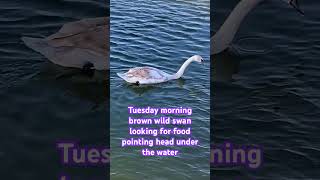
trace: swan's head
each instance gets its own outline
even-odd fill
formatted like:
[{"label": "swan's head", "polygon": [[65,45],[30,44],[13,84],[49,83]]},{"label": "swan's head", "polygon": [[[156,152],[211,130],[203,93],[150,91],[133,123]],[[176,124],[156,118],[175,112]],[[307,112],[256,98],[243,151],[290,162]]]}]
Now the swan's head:
[{"label": "swan's head", "polygon": [[302,11],[302,9],[300,7],[299,0],[281,0],[287,3],[301,14],[304,15],[304,11]]},{"label": "swan's head", "polygon": [[196,62],[203,63],[204,62],[203,58],[199,55],[195,55],[190,58],[194,59],[192,60]]}]

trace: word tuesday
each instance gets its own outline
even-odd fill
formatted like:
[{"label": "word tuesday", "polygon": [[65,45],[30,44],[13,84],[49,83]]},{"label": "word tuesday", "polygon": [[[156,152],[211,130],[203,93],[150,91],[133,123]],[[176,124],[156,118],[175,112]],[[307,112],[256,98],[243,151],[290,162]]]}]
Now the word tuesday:
[{"label": "word tuesday", "polygon": [[147,108],[138,108],[130,106],[129,108],[128,106],[128,110],[130,114],[152,114],[157,115],[159,111],[159,108],[145,107]]},{"label": "word tuesday", "polygon": [[141,108],[130,106],[128,108],[129,114],[150,114],[157,115],[158,113],[165,114],[179,114],[192,115],[192,109],[190,108],[176,107],[178,108],[153,108],[148,106],[148,107]]}]

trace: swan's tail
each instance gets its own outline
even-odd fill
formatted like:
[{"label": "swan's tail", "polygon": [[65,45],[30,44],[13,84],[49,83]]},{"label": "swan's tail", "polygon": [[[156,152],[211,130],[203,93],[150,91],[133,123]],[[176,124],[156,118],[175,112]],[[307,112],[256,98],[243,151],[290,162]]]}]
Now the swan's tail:
[{"label": "swan's tail", "polygon": [[124,73],[117,73],[117,74],[120,78],[125,79],[125,77]]},{"label": "swan's tail", "polygon": [[46,49],[47,43],[43,40],[45,39],[38,38],[22,37],[21,39],[25,44],[25,45],[34,50],[38,52],[43,52],[44,49]]},{"label": "swan's tail", "polygon": [[32,49],[37,52],[41,53],[43,55],[48,58],[54,53],[54,48],[47,43],[46,39],[39,38],[23,37],[21,39],[25,44],[28,47]]},{"label": "swan's tail", "polygon": [[[45,57],[50,61],[56,64],[64,66],[63,64],[59,63],[59,59],[57,57],[56,59],[57,53],[56,48],[52,46],[49,44],[48,43],[46,39],[39,38],[23,37],[21,39],[25,44],[28,47],[37,52],[41,54]],[[64,53],[63,51],[62,54]]]}]

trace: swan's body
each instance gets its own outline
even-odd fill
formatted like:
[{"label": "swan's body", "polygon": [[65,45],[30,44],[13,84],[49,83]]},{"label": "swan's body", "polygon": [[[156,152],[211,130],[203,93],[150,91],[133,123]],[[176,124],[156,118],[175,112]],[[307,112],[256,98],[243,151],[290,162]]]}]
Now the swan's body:
[{"label": "swan's body", "polygon": [[126,82],[136,84],[155,84],[169,81],[170,80],[179,79],[184,73],[189,64],[194,61],[198,62],[202,62],[203,60],[201,56],[197,55],[195,55],[186,60],[180,68],[177,73],[173,74],[169,74],[160,70],[156,68],[150,67],[138,67],[129,69],[129,71],[125,73],[117,73],[118,76],[126,81]]},{"label": "swan's body", "polygon": [[136,83],[138,82],[140,84],[155,84],[168,81],[172,79],[173,79],[173,77],[165,72],[162,71],[158,69],[151,67],[138,67],[130,69],[128,72],[121,74],[122,73],[117,73],[117,75],[126,81],[130,83]]},{"label": "swan's body", "polygon": [[60,30],[60,31],[44,39],[38,38],[23,37],[22,39],[27,46],[43,55],[53,63],[64,67],[83,68],[86,63],[92,64],[94,69],[99,70],[105,70],[109,69],[109,46],[108,42],[109,32],[109,17],[101,17],[99,18],[91,18],[65,24]]},{"label": "swan's body", "polygon": [[[241,0],[233,10],[230,14],[226,20],[217,32],[211,39],[211,54],[216,54],[220,53],[228,48],[231,44],[236,34],[239,29],[241,24],[245,18],[257,5],[266,0]],[[297,0],[283,0],[286,1],[300,13],[303,14],[303,13],[304,12],[299,9],[299,5]]]}]

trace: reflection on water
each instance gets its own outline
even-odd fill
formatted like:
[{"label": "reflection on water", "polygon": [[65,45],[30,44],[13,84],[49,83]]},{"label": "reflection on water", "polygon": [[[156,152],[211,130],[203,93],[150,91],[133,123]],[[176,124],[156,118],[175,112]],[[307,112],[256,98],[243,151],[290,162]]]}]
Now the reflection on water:
[{"label": "reflection on water", "polygon": [[56,87],[60,89],[71,96],[72,96],[94,103],[98,105],[101,104],[106,103],[109,94],[109,90],[107,87],[109,84],[109,72],[105,71],[95,71],[94,76],[89,76],[83,73],[80,69],[68,68],[63,67],[50,63],[45,63],[45,64],[37,75],[33,76],[33,80],[41,81]]},{"label": "reflection on water", "polygon": [[213,81],[231,81],[236,74],[240,72],[240,65],[241,61],[245,61],[246,58],[249,59],[254,56],[268,56],[268,53],[272,53],[272,47],[265,38],[259,37],[245,36],[247,37],[241,37],[234,40],[234,44],[230,45],[230,47],[224,51],[218,54],[211,55],[211,63],[212,67],[211,71],[212,71],[211,77]]},{"label": "reflection on water", "polygon": [[227,50],[219,54],[211,56],[212,78],[211,80],[214,81],[229,81],[233,79],[233,75],[237,73],[238,73],[239,69],[240,62],[239,57],[238,55],[232,52]]},{"label": "reflection on water", "polygon": [[167,85],[171,83],[171,84],[174,83],[180,88],[183,88],[184,83],[185,85],[185,80],[182,78],[179,79],[172,82],[166,82],[161,84],[147,85],[137,85],[133,84],[125,83],[121,86],[124,88],[127,88],[141,97],[144,93],[151,92],[156,89],[160,89],[167,84]]}]

